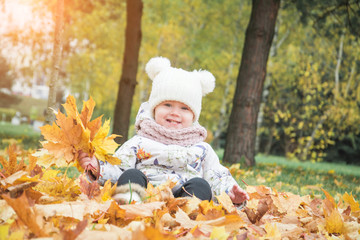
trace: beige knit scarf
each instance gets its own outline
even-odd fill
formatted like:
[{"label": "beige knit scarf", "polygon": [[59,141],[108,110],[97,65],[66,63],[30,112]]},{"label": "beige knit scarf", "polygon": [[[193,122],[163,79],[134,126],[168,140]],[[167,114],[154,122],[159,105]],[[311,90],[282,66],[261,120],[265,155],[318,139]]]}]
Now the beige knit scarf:
[{"label": "beige knit scarf", "polygon": [[154,120],[150,119],[144,119],[144,120],[136,122],[135,127],[138,135],[169,145],[171,144],[183,146],[190,146],[203,141],[206,139],[207,133],[206,129],[199,124],[195,124],[191,127],[179,129],[169,129],[157,124]]}]

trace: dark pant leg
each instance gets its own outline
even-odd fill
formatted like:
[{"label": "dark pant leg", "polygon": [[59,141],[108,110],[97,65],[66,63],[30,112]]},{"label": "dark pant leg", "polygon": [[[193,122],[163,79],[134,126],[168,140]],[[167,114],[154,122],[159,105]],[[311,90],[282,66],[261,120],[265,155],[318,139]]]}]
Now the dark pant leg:
[{"label": "dark pant leg", "polygon": [[129,182],[138,184],[143,187],[146,188],[147,188],[147,182],[148,184],[147,178],[140,170],[136,169],[129,169],[125,171],[124,171],[118,180],[117,185],[118,186],[126,184],[129,184]]},{"label": "dark pant leg", "polygon": [[173,193],[175,198],[176,197],[188,197],[194,195],[198,198],[202,200],[209,200],[209,202],[212,198],[212,191],[210,186],[208,182],[205,180],[201,178],[193,178],[183,184],[182,187],[177,190]]}]

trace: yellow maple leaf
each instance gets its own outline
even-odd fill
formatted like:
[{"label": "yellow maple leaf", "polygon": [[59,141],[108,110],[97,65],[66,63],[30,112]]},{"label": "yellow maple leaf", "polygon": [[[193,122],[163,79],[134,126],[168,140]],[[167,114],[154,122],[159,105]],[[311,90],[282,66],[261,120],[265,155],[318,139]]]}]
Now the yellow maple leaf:
[{"label": "yellow maple leaf", "polygon": [[334,209],[330,214],[330,215],[325,217],[325,228],[329,233],[334,234],[343,234],[344,230],[344,222],[341,216],[341,215],[337,209]]},{"label": "yellow maple leaf", "polygon": [[81,192],[80,190],[80,186],[76,183],[74,179],[69,178],[65,175],[59,176],[60,171],[51,169],[49,169],[44,172],[42,177],[40,183],[34,187],[34,190],[44,193],[55,198],[51,201],[55,202],[70,201],[75,200],[79,196]]},{"label": "yellow maple leaf", "polygon": [[7,152],[8,156],[8,160],[6,159],[2,156],[0,156],[0,162],[2,166],[3,169],[2,174],[7,177],[13,174],[18,171],[25,169],[24,159],[22,159],[19,163],[17,159],[18,153],[17,155],[16,148],[17,150],[16,144],[13,144],[9,146],[6,152]]},{"label": "yellow maple leaf", "polygon": [[40,127],[41,132],[46,141],[41,142],[44,150],[39,151],[33,155],[39,157],[39,163],[46,167],[53,165],[59,166],[65,166],[72,165],[75,163],[79,171],[84,171],[76,162],[80,150],[87,153],[91,156],[95,155],[99,160],[106,161],[114,165],[121,164],[120,160],[112,156],[119,145],[114,140],[118,135],[113,134],[108,136],[110,129],[110,120],[105,121],[104,125],[101,127],[102,117],[101,116],[90,122],[95,105],[94,100],[90,97],[89,101],[84,101],[81,113],[79,113],[76,105],[76,101],[73,96],[69,96],[63,106],[67,115],[64,114],[59,111],[55,112],[56,120],[53,124]]},{"label": "yellow maple leaf", "polygon": [[199,206],[201,209],[202,214],[206,215],[209,211],[213,210],[221,212],[222,210],[222,206],[220,205],[215,205],[213,201],[202,201],[199,205]]},{"label": "yellow maple leaf", "polygon": [[110,129],[110,121],[106,120],[102,127],[99,130],[92,141],[92,145],[95,150],[96,148],[95,155],[98,159],[103,161],[107,161],[113,165],[117,165],[121,163],[121,161],[117,158],[110,156],[110,154],[113,154],[118,146],[118,145],[114,140],[118,135],[113,134],[108,137],[105,136],[107,136]]},{"label": "yellow maple leaf", "polygon": [[349,204],[350,207],[352,212],[356,212],[360,211],[359,203],[355,201],[355,200],[352,194],[350,194],[350,195],[346,192],[342,197],[345,203]]},{"label": "yellow maple leaf", "polygon": [[106,181],[103,188],[101,190],[100,197],[101,201],[106,202],[104,201],[110,200],[117,186],[117,185],[113,184],[115,185],[112,186],[110,179]]}]

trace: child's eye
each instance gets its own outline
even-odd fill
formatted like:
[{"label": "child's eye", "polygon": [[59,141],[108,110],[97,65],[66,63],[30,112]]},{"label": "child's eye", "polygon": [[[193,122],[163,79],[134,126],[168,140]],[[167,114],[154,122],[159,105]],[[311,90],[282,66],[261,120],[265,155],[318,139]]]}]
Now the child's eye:
[{"label": "child's eye", "polygon": [[164,106],[169,107],[171,107],[171,104],[169,103],[164,103]]},{"label": "child's eye", "polygon": [[189,108],[187,107],[183,107],[180,109],[185,110],[189,110]]}]

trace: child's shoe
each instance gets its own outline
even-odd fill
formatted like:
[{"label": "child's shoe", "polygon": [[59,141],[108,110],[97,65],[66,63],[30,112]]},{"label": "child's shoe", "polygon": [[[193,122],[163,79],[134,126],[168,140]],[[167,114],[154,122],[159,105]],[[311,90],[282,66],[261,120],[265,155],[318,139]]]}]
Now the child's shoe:
[{"label": "child's shoe", "polygon": [[144,198],[145,198],[146,194],[145,188],[144,188],[138,184],[134,183],[130,183],[132,184],[125,184],[117,187],[112,197],[112,198],[120,204],[129,204],[134,201],[137,203],[141,203]]}]

